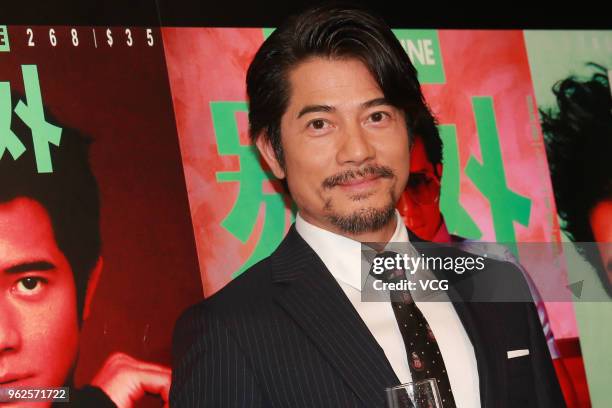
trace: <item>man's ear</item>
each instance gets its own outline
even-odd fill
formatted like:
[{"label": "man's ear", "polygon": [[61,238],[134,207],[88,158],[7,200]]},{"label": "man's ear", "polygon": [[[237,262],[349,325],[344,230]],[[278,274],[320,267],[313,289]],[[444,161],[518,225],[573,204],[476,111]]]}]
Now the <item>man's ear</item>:
[{"label": "man's ear", "polygon": [[90,275],[89,280],[87,286],[86,293],[84,301],[83,314],[83,320],[86,320],[88,318],[90,311],[90,306],[94,296],[101,274],[103,267],[103,259],[100,255]]},{"label": "man's ear", "polygon": [[279,179],[284,179],[286,175],[284,170],[278,161],[274,149],[265,134],[261,133],[256,141],[256,145],[260,153],[263,157],[265,161],[272,171],[275,176]]}]

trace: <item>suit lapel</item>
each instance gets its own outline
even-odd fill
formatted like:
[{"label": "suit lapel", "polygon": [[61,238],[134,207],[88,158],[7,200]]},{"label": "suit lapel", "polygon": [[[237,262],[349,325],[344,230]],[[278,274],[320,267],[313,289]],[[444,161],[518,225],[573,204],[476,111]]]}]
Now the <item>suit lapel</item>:
[{"label": "suit lapel", "polygon": [[299,235],[293,225],[284,241],[272,257],[273,267],[273,280],[275,284],[275,300],[294,320],[315,345],[338,374],[367,407],[384,406],[384,388],[400,384],[383,351],[338,284],[320,259]]}]

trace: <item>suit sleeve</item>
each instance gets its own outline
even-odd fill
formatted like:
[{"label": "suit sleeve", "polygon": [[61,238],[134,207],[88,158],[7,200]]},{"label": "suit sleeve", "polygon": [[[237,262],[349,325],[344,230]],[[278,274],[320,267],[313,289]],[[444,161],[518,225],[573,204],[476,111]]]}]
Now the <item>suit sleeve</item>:
[{"label": "suit sleeve", "polygon": [[537,311],[533,303],[526,304],[529,328],[531,336],[531,347],[533,355],[533,370],[538,407],[566,407],[564,399],[552,361],[548,347],[539,319]]},{"label": "suit sleeve", "polygon": [[171,408],[203,407],[237,407],[254,408],[263,406],[262,395],[247,360],[229,331],[221,321],[207,313],[205,306],[200,305],[187,310],[176,322],[173,339],[173,370],[170,394],[170,404]]}]

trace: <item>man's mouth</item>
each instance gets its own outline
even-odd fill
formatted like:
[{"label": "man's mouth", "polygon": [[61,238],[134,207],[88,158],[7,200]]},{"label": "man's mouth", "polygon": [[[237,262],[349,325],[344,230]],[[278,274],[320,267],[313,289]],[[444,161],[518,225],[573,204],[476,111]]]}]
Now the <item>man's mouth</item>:
[{"label": "man's mouth", "polygon": [[381,177],[379,176],[368,176],[366,177],[356,178],[345,181],[338,184],[339,186],[348,187],[360,187],[372,184],[373,181],[377,180]]},{"label": "man's mouth", "polygon": [[330,189],[336,186],[344,187],[353,189],[354,188],[368,188],[379,179],[384,178],[393,178],[394,174],[393,170],[385,166],[370,166],[357,170],[349,170],[326,178],[323,182],[323,188]]},{"label": "man's mouth", "polygon": [[9,374],[11,373],[0,376],[0,386],[7,386],[16,385],[22,381],[34,376],[31,374]]}]

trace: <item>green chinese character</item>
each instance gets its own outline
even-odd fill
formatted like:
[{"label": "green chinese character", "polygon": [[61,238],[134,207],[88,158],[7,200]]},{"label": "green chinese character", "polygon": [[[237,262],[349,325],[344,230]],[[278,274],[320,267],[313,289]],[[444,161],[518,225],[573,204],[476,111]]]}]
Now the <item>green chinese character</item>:
[{"label": "green chinese character", "polygon": [[238,128],[236,118],[237,113],[246,113],[248,109],[245,102],[210,102],[211,110],[218,153],[222,156],[237,156],[239,160],[240,171],[216,172],[217,182],[239,182],[238,196],[232,209],[221,223],[223,227],[243,243],[247,241],[253,232],[261,206],[264,205],[264,220],[260,237],[253,252],[249,258],[233,276],[237,276],[252,265],[270,254],[283,239],[285,227],[285,204],[281,193],[263,193],[263,182],[275,179],[272,174],[263,170],[260,164],[256,146],[240,144]]},{"label": "green chinese character", "polygon": [[492,216],[497,242],[507,242],[511,250],[518,256],[514,226],[515,221],[525,226],[529,224],[531,205],[531,200],[508,189],[496,124],[492,97],[473,97],[472,101],[482,155],[482,163],[471,157],[466,167],[466,174],[490,202]]},{"label": "green chinese character", "polygon": [[5,25],[0,25],[0,52],[9,52],[10,50],[9,38],[8,33],[7,26]]},{"label": "green chinese character", "polygon": [[22,72],[27,102],[27,105],[20,100],[14,111],[31,130],[35,156],[38,173],[49,173],[53,171],[49,143],[59,147],[62,129],[47,122],[45,119],[37,69],[35,65],[22,65]]},{"label": "green chinese character", "polygon": [[0,160],[3,157],[5,150],[9,152],[15,161],[26,151],[25,147],[11,129],[12,103],[10,89],[10,84],[7,82],[0,82]]},{"label": "green chinese character", "polygon": [[441,187],[440,208],[445,220],[449,233],[473,239],[478,239],[482,236],[482,232],[472,218],[464,208],[460,202],[460,176],[461,172],[459,158],[459,154],[456,130],[455,125],[439,125],[440,136],[443,142],[443,160],[444,166],[442,183]]}]

